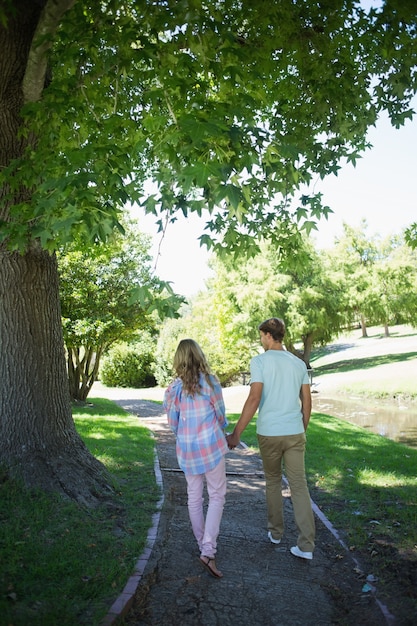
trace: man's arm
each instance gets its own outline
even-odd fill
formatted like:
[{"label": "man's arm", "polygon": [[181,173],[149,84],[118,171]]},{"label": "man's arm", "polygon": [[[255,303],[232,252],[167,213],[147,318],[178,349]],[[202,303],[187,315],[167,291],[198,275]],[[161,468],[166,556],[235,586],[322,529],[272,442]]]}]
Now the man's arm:
[{"label": "man's arm", "polygon": [[301,403],[302,407],[301,408],[303,417],[303,421],[304,429],[306,432],[310,419],[312,406],[311,389],[310,384],[303,384],[301,388],[300,395]]},{"label": "man's arm", "polygon": [[239,444],[241,435],[255,414],[259,406],[261,398],[263,386],[263,383],[257,382],[251,383],[251,385],[248,397],[242,410],[241,415],[231,435],[227,436],[228,445],[231,449],[235,447]]}]

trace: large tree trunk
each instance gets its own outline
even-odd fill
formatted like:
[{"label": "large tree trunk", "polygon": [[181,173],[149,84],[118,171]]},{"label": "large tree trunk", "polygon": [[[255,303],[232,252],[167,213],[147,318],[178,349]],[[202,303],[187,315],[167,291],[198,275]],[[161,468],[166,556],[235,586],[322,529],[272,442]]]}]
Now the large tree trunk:
[{"label": "large tree trunk", "polygon": [[[72,417],[61,323],[57,266],[55,256],[41,250],[38,242],[30,240],[25,254],[7,251],[6,243],[0,244],[0,463],[9,470],[10,475],[22,477],[28,486],[58,491],[86,505],[92,505],[110,492],[105,469],[89,452],[76,431]],[[40,46],[31,47],[33,37],[42,17],[58,19],[57,9],[65,10],[71,0],[55,0],[51,2],[17,0],[14,4],[15,12],[6,29],[0,27],[0,167],[7,166],[11,160],[20,156],[25,146],[19,135],[21,123],[20,111],[25,99],[25,89],[32,94],[39,93],[39,83],[43,83],[46,67]],[[0,190],[0,219],[7,221],[11,220],[5,188]],[[19,190],[18,200],[30,197],[27,190]],[[33,70],[29,77],[27,70],[28,64],[32,64]]]},{"label": "large tree trunk", "polygon": [[23,256],[16,253],[9,254],[3,249],[0,253],[0,347],[2,357],[0,363],[0,462],[8,467],[12,475],[22,476],[27,486],[36,486],[48,490],[57,490],[85,504],[94,503],[97,495],[106,490],[107,484],[104,468],[88,451],[76,431],[72,417],[62,333],[58,289],[58,277],[55,258],[40,249],[34,249]]}]

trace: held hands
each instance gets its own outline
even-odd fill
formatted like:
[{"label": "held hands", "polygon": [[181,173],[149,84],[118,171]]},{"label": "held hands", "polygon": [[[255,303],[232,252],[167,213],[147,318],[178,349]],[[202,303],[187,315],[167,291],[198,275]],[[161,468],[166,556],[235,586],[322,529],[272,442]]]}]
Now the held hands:
[{"label": "held hands", "polygon": [[240,439],[236,434],[235,436],[234,431],[232,434],[226,435],[227,445],[228,443],[228,448],[231,450],[235,449],[239,444],[240,443]]}]

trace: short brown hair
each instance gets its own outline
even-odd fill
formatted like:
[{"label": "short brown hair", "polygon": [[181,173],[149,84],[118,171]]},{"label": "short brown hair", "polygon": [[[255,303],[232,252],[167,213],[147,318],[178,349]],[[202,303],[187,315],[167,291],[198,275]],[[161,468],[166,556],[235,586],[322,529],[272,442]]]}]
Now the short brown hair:
[{"label": "short brown hair", "polygon": [[270,333],[274,340],[282,342],[285,334],[285,324],[283,320],[279,318],[269,318],[263,322],[258,326],[258,330],[266,333]]}]

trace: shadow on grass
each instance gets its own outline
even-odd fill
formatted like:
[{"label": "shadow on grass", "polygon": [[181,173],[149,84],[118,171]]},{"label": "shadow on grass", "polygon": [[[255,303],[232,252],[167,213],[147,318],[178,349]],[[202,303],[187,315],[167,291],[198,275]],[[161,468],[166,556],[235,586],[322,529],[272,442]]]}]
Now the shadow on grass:
[{"label": "shadow on grass", "polygon": [[351,348],[354,348],[356,344],[354,343],[345,343],[341,344],[332,344],[320,347],[316,347],[313,351],[311,360],[312,362],[326,356],[330,354],[335,354]]},{"label": "shadow on grass", "polygon": [[75,415],[84,414],[85,416],[96,417],[112,415],[117,415],[122,416],[126,414],[125,410],[112,401],[104,398],[89,398],[84,402],[77,401],[73,402],[73,412]]},{"label": "shadow on grass", "polygon": [[368,334],[366,337],[361,337],[352,342],[327,344],[329,345],[314,347],[311,360],[312,362],[326,356],[344,351],[351,348],[360,347],[365,347],[367,340],[374,339],[387,340],[387,348],[389,345],[389,340],[401,338],[402,339],[409,338],[417,336],[417,332],[410,332],[405,334],[400,331],[394,331],[396,330],[390,332],[390,334],[387,338],[382,332]]},{"label": "shadow on grass", "polygon": [[[401,338],[414,337],[417,335],[417,332],[410,332],[406,334],[396,331],[392,331],[394,332],[391,332],[388,338],[388,339],[392,337],[392,338],[396,338],[401,337]],[[385,336],[384,335],[380,335],[381,338],[385,338]]]},{"label": "shadow on grass", "polygon": [[152,474],[153,470],[154,440],[149,430],[134,419],[134,415],[128,412],[111,400],[99,398],[92,398],[83,405],[74,407],[73,411],[77,429],[91,453],[106,464],[104,459],[111,458],[111,465],[108,470],[117,477],[125,472],[129,472],[129,463],[134,463],[136,467],[148,462]]},{"label": "shadow on grass", "polygon": [[393,354],[389,354],[356,359],[344,360],[319,366],[314,369],[316,375],[327,373],[337,370],[339,372],[348,372],[354,370],[362,370],[384,365],[416,359],[417,355],[417,352],[408,352],[410,353]]}]

